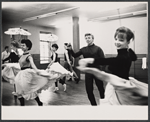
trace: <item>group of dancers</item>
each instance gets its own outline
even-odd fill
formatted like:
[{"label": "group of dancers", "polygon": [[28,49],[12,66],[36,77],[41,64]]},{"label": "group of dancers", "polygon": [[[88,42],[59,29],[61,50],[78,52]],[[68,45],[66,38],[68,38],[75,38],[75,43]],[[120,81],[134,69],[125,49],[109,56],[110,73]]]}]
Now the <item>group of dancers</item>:
[{"label": "group of dancers", "polygon": [[[82,48],[78,52],[74,52],[71,45],[68,43],[64,43],[65,53],[64,58],[65,56],[64,70],[58,62],[58,55],[56,52],[58,48],[58,44],[53,44],[51,49],[52,53],[52,59],[46,70],[41,70],[37,68],[29,51],[32,47],[32,43],[29,39],[25,39],[21,40],[21,47],[24,53],[19,57],[18,57],[21,70],[15,75],[14,80],[15,92],[20,102],[20,105],[23,106],[25,105],[24,100],[35,99],[40,107],[43,105],[38,96],[41,90],[49,88],[55,82],[55,87],[54,91],[59,90],[58,86],[58,82],[62,83],[64,87],[64,91],[66,90],[66,86],[65,82],[67,76],[73,77],[74,75],[76,83],[78,83],[79,79],[77,75],[74,71],[72,65],[73,60],[72,59],[83,55],[83,59],[78,60],[79,66],[75,67],[85,73],[85,86],[88,98],[92,106],[96,106],[97,104],[93,92],[94,80],[100,94],[100,104],[101,106],[104,102],[108,105],[148,105],[148,84],[143,83],[133,78],[129,78],[129,72],[132,62],[137,60],[137,57],[133,50],[129,48],[129,44],[131,40],[134,40],[134,34],[129,28],[123,27],[119,27],[116,31],[114,35],[114,42],[117,49],[118,55],[115,57],[105,58],[103,50],[98,46],[94,44],[94,36],[90,33],[85,33],[85,39],[88,45]],[[12,47],[16,51],[17,46],[12,42]],[[3,62],[10,59],[10,55],[7,59],[3,60]],[[105,89],[103,82],[107,82]],[[107,71],[103,69],[108,65]],[[55,63],[55,68],[52,67]]]},{"label": "group of dancers", "polygon": [[[71,55],[67,48],[67,47],[71,46],[70,43],[64,43],[64,50],[65,48],[64,57],[64,68],[71,72],[72,72],[73,77],[69,77],[71,78],[67,80],[72,80],[76,81],[77,84],[79,81],[79,79],[77,75],[73,69],[74,65],[74,59]],[[56,51],[58,50],[59,46],[56,44],[52,44],[52,46],[50,50],[51,50],[51,59],[50,64],[46,67],[49,69],[52,64],[56,62],[59,62],[58,57],[58,55]],[[58,83],[61,83],[63,85],[64,89],[65,92],[66,90],[66,82],[67,78],[65,75],[63,78],[59,79],[57,79],[55,83],[55,87],[54,91],[58,91],[59,90],[58,85]]]}]

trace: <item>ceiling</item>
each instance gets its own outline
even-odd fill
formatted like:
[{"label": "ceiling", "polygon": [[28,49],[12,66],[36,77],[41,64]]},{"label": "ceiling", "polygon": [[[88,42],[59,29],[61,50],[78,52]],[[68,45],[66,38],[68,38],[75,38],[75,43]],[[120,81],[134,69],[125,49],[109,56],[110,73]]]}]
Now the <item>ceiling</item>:
[{"label": "ceiling", "polygon": [[[140,11],[147,10],[147,2],[2,2],[2,22],[9,22],[13,21],[18,22],[22,22],[26,24],[33,24],[39,26],[55,27],[59,24],[71,23],[72,21],[72,17],[79,17],[79,19],[94,20],[92,19],[116,15],[120,14],[124,14],[134,12]],[[54,14],[54,15],[40,18],[39,14],[40,15],[44,15],[47,14],[50,13]],[[35,20],[25,21],[24,20],[31,17],[37,17],[33,19]]]}]

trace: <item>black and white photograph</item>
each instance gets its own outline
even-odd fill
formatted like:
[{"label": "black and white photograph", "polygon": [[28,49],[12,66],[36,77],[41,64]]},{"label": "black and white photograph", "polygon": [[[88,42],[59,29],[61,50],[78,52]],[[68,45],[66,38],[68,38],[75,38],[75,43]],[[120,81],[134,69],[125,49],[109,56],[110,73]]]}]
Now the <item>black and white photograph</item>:
[{"label": "black and white photograph", "polygon": [[123,2],[119,1],[105,2],[96,1],[60,2],[49,1],[45,2],[34,1],[30,2],[22,1],[3,1],[1,4],[1,86],[1,119],[4,120],[148,120],[148,2],[136,1],[138,2]]}]

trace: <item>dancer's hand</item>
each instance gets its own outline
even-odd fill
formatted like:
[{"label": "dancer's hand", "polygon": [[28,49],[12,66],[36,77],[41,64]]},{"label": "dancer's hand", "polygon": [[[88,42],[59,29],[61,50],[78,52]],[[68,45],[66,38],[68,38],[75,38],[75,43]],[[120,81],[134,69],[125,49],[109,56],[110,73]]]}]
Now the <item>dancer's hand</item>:
[{"label": "dancer's hand", "polygon": [[49,69],[50,69],[50,66],[54,63],[52,62],[46,67]]},{"label": "dancer's hand", "polygon": [[85,59],[80,59],[78,63],[79,63],[79,66],[84,67],[85,67],[89,64],[92,64],[94,62],[94,58],[83,58]]},{"label": "dancer's hand", "polygon": [[79,66],[77,67],[76,68],[83,72],[88,73],[94,74],[93,73],[93,71],[97,71],[99,69],[87,67]]},{"label": "dancer's hand", "polygon": [[50,69],[50,66],[48,64],[47,69]]},{"label": "dancer's hand", "polygon": [[71,46],[67,47],[67,49],[72,50],[72,46],[70,45]]}]

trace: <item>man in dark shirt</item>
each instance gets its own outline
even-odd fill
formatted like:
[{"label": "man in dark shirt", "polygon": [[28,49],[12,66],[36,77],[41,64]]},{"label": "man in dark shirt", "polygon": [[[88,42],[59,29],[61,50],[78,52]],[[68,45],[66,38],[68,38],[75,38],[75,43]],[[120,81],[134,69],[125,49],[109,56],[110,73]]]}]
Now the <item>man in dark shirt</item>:
[{"label": "man in dark shirt", "polygon": [[3,60],[1,61],[4,62],[9,60],[10,63],[18,63],[19,59],[18,51],[17,51],[19,47],[19,45],[17,41],[12,41],[11,44],[11,48],[12,50],[9,56]]},{"label": "man in dark shirt", "polygon": [[[71,54],[74,58],[79,57],[81,55],[83,55],[84,58],[97,58],[99,57],[104,58],[104,54],[101,48],[97,46],[93,43],[94,39],[94,36],[92,34],[89,33],[85,34],[85,39],[88,45],[80,49],[78,52],[74,53],[74,52],[71,47],[70,50],[69,50]],[[96,86],[97,86],[100,93],[100,97],[103,98],[104,98],[104,92],[103,81],[101,81],[94,76],[94,75],[87,73],[85,75],[85,85],[87,94],[89,99],[91,103],[91,105],[97,105],[93,92],[93,80],[95,80]],[[89,65],[89,67],[92,67],[99,68],[100,70],[100,66],[96,65]]]}]

